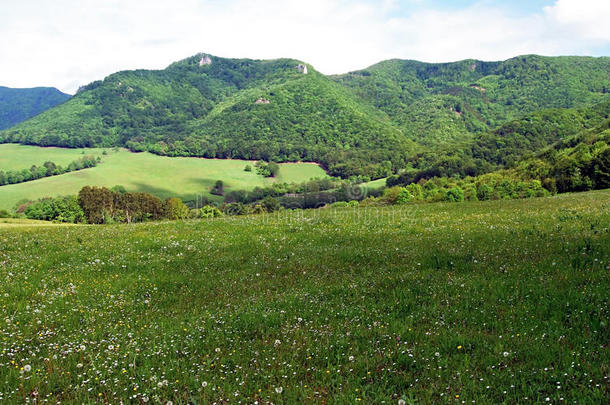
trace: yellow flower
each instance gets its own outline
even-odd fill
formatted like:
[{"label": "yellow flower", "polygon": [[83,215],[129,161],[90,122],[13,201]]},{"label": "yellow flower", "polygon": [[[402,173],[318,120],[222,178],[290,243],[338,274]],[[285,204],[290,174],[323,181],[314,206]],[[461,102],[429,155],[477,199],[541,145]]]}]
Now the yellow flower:
[{"label": "yellow flower", "polygon": [[459,344],[457,347],[458,350],[461,350],[462,348],[461,344],[460,346]]}]

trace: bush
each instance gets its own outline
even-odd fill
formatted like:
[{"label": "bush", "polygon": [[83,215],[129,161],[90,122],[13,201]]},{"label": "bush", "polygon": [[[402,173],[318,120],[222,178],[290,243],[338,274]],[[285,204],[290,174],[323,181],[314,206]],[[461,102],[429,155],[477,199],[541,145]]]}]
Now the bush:
[{"label": "bush", "polygon": [[222,196],[224,193],[224,184],[222,180],[217,180],[212,190],[211,189],[211,194]]},{"label": "bush", "polygon": [[209,205],[206,205],[199,210],[200,214],[200,218],[211,218],[218,217],[222,216],[222,212],[217,208],[213,206]]},{"label": "bush", "polygon": [[189,215],[189,210],[187,206],[183,203],[181,199],[175,197],[166,199],[163,205],[163,216],[168,219],[173,220],[182,219],[186,219]]},{"label": "bush", "polygon": [[349,206],[348,202],[342,201],[337,201],[339,202],[335,202],[330,205],[331,208],[345,208]]},{"label": "bush", "polygon": [[398,204],[402,205],[407,203],[413,199],[412,195],[410,193],[406,188],[402,188],[398,194],[397,198],[396,199],[396,204]]},{"label": "bush", "polygon": [[261,202],[261,206],[263,207],[265,211],[270,213],[279,210],[281,206],[279,202],[274,198],[269,196],[264,198]]},{"label": "bush", "polygon": [[27,206],[25,210],[25,214],[27,218],[32,219],[50,221],[56,221],[70,223],[80,223],[85,221],[85,214],[79,204],[76,196],[66,196],[68,197],[46,198],[42,199]]},{"label": "bush", "polygon": [[464,201],[464,194],[463,190],[459,187],[453,187],[446,192],[445,197],[445,201],[454,202],[460,202]]}]

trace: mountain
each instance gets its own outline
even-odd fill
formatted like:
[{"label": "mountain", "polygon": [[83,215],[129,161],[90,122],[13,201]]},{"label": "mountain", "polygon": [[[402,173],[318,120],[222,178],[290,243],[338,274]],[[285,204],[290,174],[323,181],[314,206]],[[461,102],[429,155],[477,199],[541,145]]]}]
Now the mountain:
[{"label": "mountain", "polygon": [[451,63],[426,63],[408,60],[388,60],[360,71],[332,77],[337,81],[350,88],[364,101],[383,111],[412,139],[427,144],[442,143],[452,139],[468,137],[472,133],[484,132],[527,113],[546,108],[569,108],[594,104],[610,98],[610,58],[576,57],[546,57],[535,55],[526,55],[499,62],[486,62],[475,60],[467,60]]},{"label": "mountain", "polygon": [[[345,177],[357,175],[374,178],[384,177],[403,168],[426,169],[447,151],[473,156],[477,171],[484,172],[504,163],[491,153],[475,156],[477,142],[486,148],[486,138],[498,136],[495,132],[505,124],[541,110],[556,109],[540,116],[542,126],[563,109],[600,105],[610,98],[610,58],[522,56],[501,62],[464,61],[438,64],[399,60],[385,61],[364,70],[336,76],[324,76],[305,63],[290,59],[267,60],[231,59],[199,54],[175,63],[162,70],[141,70],[120,72],[86,86],[69,101],[0,134],[0,141],[73,147],[90,146],[125,146],[135,151],[147,150],[162,155],[258,159],[282,161],[303,160],[320,162],[334,175]],[[561,124],[561,131],[517,147],[519,155],[529,147],[541,148],[575,132]]]},{"label": "mountain", "polygon": [[53,88],[42,87],[26,89],[20,89],[4,87],[0,86],[0,130],[8,128],[16,124],[26,120],[44,111],[68,100],[71,96]]}]

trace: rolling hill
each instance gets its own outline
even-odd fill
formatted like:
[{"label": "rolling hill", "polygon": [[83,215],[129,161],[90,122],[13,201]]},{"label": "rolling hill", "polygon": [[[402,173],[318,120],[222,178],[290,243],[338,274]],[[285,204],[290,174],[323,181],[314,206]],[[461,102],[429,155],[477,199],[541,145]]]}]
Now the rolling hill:
[{"label": "rolling hill", "polygon": [[26,89],[10,88],[0,86],[0,130],[11,127],[16,124],[35,116],[44,111],[68,100],[71,96],[63,93],[56,89],[43,87]]}]

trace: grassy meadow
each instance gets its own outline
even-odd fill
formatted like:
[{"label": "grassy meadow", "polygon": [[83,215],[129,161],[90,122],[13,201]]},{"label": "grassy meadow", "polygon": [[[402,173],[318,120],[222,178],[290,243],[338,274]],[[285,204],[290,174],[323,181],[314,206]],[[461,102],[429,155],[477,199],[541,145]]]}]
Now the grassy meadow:
[{"label": "grassy meadow", "polygon": [[0,228],[0,346],[0,401],[7,403],[207,403],[384,403],[560,403],[602,403],[608,399],[610,255],[610,194],[610,190],[537,199],[464,203],[413,204],[401,207],[328,209],[184,222],[94,226]]},{"label": "grassy meadow", "polygon": [[102,163],[92,168],[18,184],[0,186],[0,209],[10,209],[19,201],[25,198],[33,200],[43,197],[77,194],[82,187],[92,185],[111,187],[115,185],[122,185],[129,191],[139,191],[148,192],[163,198],[176,196],[188,200],[194,200],[199,196],[213,197],[209,192],[217,180],[223,180],[226,190],[250,190],[257,186],[266,186],[274,182],[301,183],[313,177],[325,177],[326,173],[319,165],[311,163],[290,163],[280,164],[280,172],[276,178],[265,178],[253,172],[245,172],[244,167],[255,162],[240,160],[228,160],[164,157],[146,153],[133,153],[123,149],[118,150],[107,149],[107,155],[102,155],[103,149],[69,149],[3,144],[0,148],[0,170],[13,170],[26,169],[33,165],[41,165],[48,160],[64,166],[86,154],[102,157]]}]

